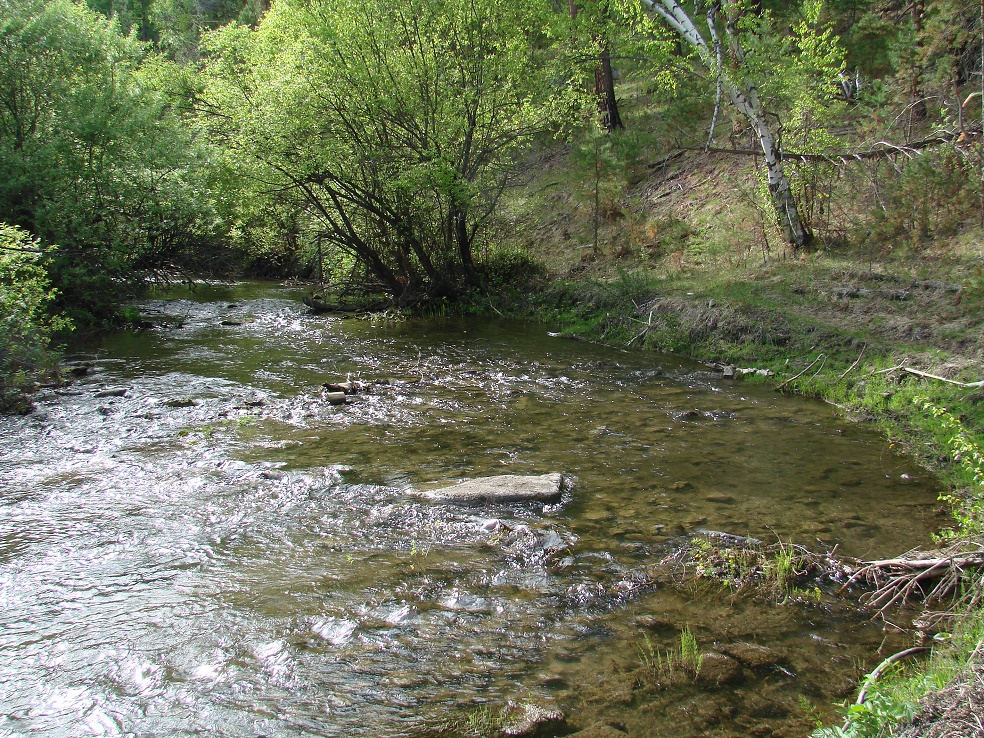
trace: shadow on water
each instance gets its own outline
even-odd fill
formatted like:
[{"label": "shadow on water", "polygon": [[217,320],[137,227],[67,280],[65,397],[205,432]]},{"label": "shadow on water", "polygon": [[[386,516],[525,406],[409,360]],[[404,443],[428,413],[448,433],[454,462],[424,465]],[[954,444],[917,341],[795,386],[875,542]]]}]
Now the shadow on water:
[{"label": "shadow on water", "polygon": [[[892,554],[926,541],[934,525],[935,483],[869,429],[840,420],[826,407],[716,377],[677,357],[621,352],[552,337],[543,325],[469,320],[385,322],[307,315],[298,291],[261,285],[210,285],[188,297],[149,301],[141,306],[154,327],[110,337],[74,357],[92,367],[77,384],[42,396],[34,416],[0,420],[0,592],[6,618],[0,633],[0,735],[413,735],[440,721],[511,700],[555,701],[568,713],[568,731],[608,720],[634,736],[801,735],[845,695],[886,636],[829,591],[810,603],[737,596],[718,585],[637,585],[653,563],[680,549],[699,528],[868,557]],[[475,475],[562,471],[576,482],[560,502],[460,507],[425,502],[407,492]],[[707,656],[698,674],[653,668],[652,654],[671,652],[686,627]],[[329,405],[319,385],[351,374],[369,385],[347,405]]]}]

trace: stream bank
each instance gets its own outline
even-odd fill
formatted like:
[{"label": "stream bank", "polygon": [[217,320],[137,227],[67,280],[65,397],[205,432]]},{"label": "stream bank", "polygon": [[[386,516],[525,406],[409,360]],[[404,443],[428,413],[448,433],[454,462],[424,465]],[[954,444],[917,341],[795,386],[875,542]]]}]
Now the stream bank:
[{"label": "stream bank", "polygon": [[[980,457],[984,425],[984,294],[980,256],[971,254],[930,262],[905,258],[873,260],[868,256],[816,254],[740,269],[717,264],[686,269],[603,266],[543,285],[543,299],[531,308],[564,334],[617,347],[669,351],[700,359],[747,383],[771,385],[786,393],[818,398],[837,406],[846,418],[876,425],[888,438],[894,452],[911,454],[940,476],[947,489],[941,494],[938,512],[946,540],[979,541],[984,527],[984,506]],[[973,665],[976,642],[954,639],[909,680],[887,681],[883,700],[896,706],[882,714],[865,715],[849,728],[849,735],[877,735],[902,715],[916,712],[916,700],[953,672],[938,666],[937,660]],[[981,620],[979,612],[963,610],[945,627],[975,633]],[[919,640],[919,628],[908,626],[909,638]]]}]

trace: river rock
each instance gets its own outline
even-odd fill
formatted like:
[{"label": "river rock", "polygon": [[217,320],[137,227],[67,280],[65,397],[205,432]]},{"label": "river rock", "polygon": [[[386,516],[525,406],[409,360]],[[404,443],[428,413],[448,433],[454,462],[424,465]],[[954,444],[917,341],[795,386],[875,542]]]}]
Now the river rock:
[{"label": "river rock", "polygon": [[731,504],[735,502],[735,498],[730,495],[722,493],[713,493],[705,496],[705,500],[712,503],[723,504]]},{"label": "river rock", "polygon": [[563,492],[565,477],[559,473],[550,473],[537,476],[505,475],[477,478],[460,482],[450,486],[428,491],[415,493],[435,501],[462,504],[480,504],[493,502],[540,501],[551,501],[559,497]]},{"label": "river rock", "polygon": [[525,703],[521,705],[510,702],[504,712],[504,722],[501,731],[502,735],[526,738],[531,738],[553,734],[565,724],[565,716],[555,705],[546,704]]},{"label": "river rock", "polygon": [[626,733],[606,723],[598,723],[590,727],[567,737],[569,738],[626,738]]},{"label": "river rock", "polygon": [[182,399],[171,399],[164,402],[164,406],[173,409],[177,409],[193,407],[197,406],[198,403],[193,399],[187,398]]},{"label": "river rock", "polygon": [[123,388],[108,388],[96,392],[93,396],[97,398],[120,397],[124,397],[127,393],[127,389]]},{"label": "river rock", "polygon": [[725,654],[736,660],[745,666],[755,670],[776,667],[785,662],[785,658],[781,654],[774,650],[758,644],[743,642],[729,644],[721,646],[720,650]]},{"label": "river rock", "polygon": [[707,687],[718,687],[737,683],[743,680],[744,673],[742,665],[736,660],[722,653],[711,652],[703,654],[700,668],[697,674],[697,682],[701,685]]}]

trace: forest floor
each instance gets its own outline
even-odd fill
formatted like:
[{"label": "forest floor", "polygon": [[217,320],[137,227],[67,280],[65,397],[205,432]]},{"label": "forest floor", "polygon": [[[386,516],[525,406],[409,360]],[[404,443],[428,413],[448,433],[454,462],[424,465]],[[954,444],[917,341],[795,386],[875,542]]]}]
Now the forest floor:
[{"label": "forest floor", "polygon": [[[837,405],[849,417],[881,426],[897,452],[910,454],[937,473],[950,490],[942,499],[954,517],[940,519],[944,537],[980,540],[984,522],[984,233],[979,227],[950,228],[929,238],[870,238],[856,227],[866,203],[843,195],[829,200],[824,243],[798,252],[781,244],[747,182],[754,182],[753,163],[684,152],[626,172],[617,188],[577,170],[574,151],[560,148],[535,162],[530,185],[508,205],[503,226],[521,235],[516,244],[542,265],[525,275],[536,285],[504,290],[494,298],[497,311],[532,312],[569,336],[616,346],[684,354],[738,375],[736,381],[768,382],[781,391],[819,398]],[[884,735],[894,725],[901,735],[984,735],[984,727],[963,726],[959,705],[980,692],[982,646],[975,639],[955,638],[916,669],[879,681],[867,703],[839,735]],[[964,607],[959,618],[943,620],[953,631],[980,633],[982,616]]]}]

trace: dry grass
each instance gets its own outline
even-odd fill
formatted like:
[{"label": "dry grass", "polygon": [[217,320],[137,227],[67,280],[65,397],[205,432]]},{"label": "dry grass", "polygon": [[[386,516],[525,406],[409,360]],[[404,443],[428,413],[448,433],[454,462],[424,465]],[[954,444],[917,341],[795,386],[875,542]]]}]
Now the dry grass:
[{"label": "dry grass", "polygon": [[893,733],[895,738],[984,738],[984,665],[981,661],[980,654],[983,643],[978,645],[974,660],[969,668],[942,690],[925,698],[914,716]]}]

